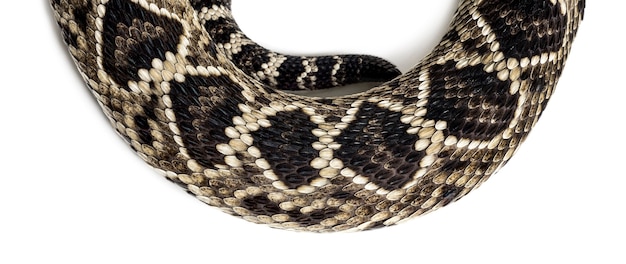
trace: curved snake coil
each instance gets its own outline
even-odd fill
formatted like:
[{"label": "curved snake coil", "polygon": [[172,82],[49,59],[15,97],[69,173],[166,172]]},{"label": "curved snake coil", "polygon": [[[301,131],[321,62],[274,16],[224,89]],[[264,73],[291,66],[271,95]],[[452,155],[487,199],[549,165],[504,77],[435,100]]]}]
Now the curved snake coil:
[{"label": "curved snake coil", "polygon": [[[457,200],[476,188],[507,162],[535,124],[551,97],[583,15],[585,0],[461,0],[449,31],[428,56],[408,72],[394,78],[398,72],[391,64],[375,57],[352,55],[317,57],[298,57],[279,54],[262,48],[243,35],[232,18],[229,0],[51,0],[52,6],[66,42],[80,72],[115,129],[148,164],[204,202],[247,220],[280,228],[319,232],[370,229],[392,225],[439,208]],[[325,88],[368,79],[389,80],[379,86],[358,94],[325,98],[294,95],[280,90]]]}]

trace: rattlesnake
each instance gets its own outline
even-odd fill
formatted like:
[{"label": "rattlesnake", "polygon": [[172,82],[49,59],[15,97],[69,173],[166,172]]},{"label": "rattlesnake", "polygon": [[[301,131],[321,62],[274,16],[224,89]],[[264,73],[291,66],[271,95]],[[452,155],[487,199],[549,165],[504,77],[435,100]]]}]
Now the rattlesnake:
[{"label": "rattlesnake", "polygon": [[[430,54],[412,69],[402,75],[388,62],[372,56],[348,55],[305,57],[282,55],[263,48],[242,34],[232,17],[229,0],[50,0],[63,36],[82,76],[117,132],[149,165],[202,201],[246,220],[279,228],[319,232],[370,229],[392,225],[439,208],[457,200],[479,186],[508,161],[536,123],[552,94],[583,16],[585,0],[461,0],[448,32]],[[362,93],[335,97],[310,97],[282,91],[293,89],[320,89],[365,80],[386,81]]]}]

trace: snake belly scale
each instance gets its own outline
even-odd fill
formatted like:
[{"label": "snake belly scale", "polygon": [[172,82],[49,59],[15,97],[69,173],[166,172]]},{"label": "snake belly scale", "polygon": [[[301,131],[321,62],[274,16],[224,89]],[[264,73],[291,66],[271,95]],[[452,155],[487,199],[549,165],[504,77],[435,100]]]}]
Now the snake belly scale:
[{"label": "snake belly scale", "polygon": [[[228,0],[50,0],[65,41],[80,73],[115,129],[140,157],[168,179],[180,185],[203,202],[246,220],[278,228],[319,232],[372,229],[392,225],[437,209],[457,200],[479,186],[509,160],[537,121],[552,95],[583,16],[585,0],[461,0],[448,32],[430,54],[401,76],[393,65],[377,57],[357,55],[306,57],[285,55],[264,49],[245,36],[235,24]],[[365,80],[385,81],[378,86],[361,93],[335,97],[310,97],[288,93],[283,90],[321,89]]]}]

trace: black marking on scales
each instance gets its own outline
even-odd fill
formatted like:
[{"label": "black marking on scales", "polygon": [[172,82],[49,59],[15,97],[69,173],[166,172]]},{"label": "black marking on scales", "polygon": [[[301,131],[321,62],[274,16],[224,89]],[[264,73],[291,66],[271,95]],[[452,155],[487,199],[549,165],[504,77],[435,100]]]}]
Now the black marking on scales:
[{"label": "black marking on scales", "polygon": [[425,117],[431,120],[446,121],[448,126],[447,131],[450,135],[475,140],[489,140],[508,127],[509,123],[513,120],[517,106],[519,94],[512,95],[509,93],[511,84],[510,80],[503,81],[499,80],[496,73],[486,73],[481,65],[465,67],[457,70],[455,61],[449,61],[442,65],[433,65],[430,71],[431,89]]},{"label": "black marking on scales", "polygon": [[326,219],[332,218],[340,212],[338,208],[331,207],[323,209],[314,210],[307,213],[303,213],[298,210],[282,210],[279,206],[264,195],[259,195],[257,196],[249,197],[242,200],[241,207],[246,209],[256,215],[264,215],[269,216],[281,214],[287,215],[290,217],[289,221],[298,223],[304,226],[309,226],[319,224]]},{"label": "black marking on scales", "polygon": [[86,34],[88,27],[88,12],[90,7],[86,3],[82,5],[75,5],[73,9],[69,10],[71,17],[72,15],[77,26],[78,32],[72,32],[72,30],[63,31],[63,37],[65,42],[71,46],[78,47],[79,43],[78,39],[81,34]]},{"label": "black marking on scales", "polygon": [[262,155],[269,163],[273,171],[284,184],[291,189],[310,184],[313,179],[319,177],[319,170],[314,168],[310,165],[313,160],[318,157],[319,152],[311,146],[319,139],[311,132],[319,126],[309,121],[310,117],[301,111],[289,111],[287,112],[279,112],[274,116],[266,118],[270,121],[271,126],[251,133],[254,140],[254,145],[260,150]]},{"label": "black marking on scales", "polygon": [[562,7],[558,0],[554,5],[550,1],[524,0],[486,0],[477,8],[486,20],[497,37],[496,39],[500,45],[500,49],[506,57],[521,58],[530,57],[544,53],[558,51],[562,46],[567,27],[567,14],[561,14]]},{"label": "black marking on scales", "polygon": [[176,120],[184,143],[190,157],[206,168],[214,169],[216,165],[223,164],[225,155],[217,150],[217,144],[228,143],[230,139],[225,133],[225,129],[233,125],[232,117],[243,115],[238,105],[247,102],[240,93],[234,93],[226,96],[225,86],[233,82],[230,78],[223,76],[207,78],[200,76],[187,76],[184,83],[172,82],[170,96],[176,116]]},{"label": "black marking on scales", "polygon": [[104,69],[114,81],[124,89],[129,90],[126,86],[129,81],[139,80],[138,70],[143,69],[150,69],[154,58],[165,60],[166,52],[176,53],[176,48],[179,42],[179,37],[183,32],[183,27],[178,21],[155,14],[130,1],[118,0],[112,0],[107,3],[107,11],[103,21],[103,65]]},{"label": "black marking on scales", "polygon": [[412,126],[401,122],[402,113],[392,111],[378,107],[376,103],[364,102],[359,108],[356,119],[334,140],[342,146],[336,153],[336,157],[342,160],[345,165],[357,173],[369,178],[371,182],[386,190],[394,190],[400,188],[413,179],[414,174],[420,168],[419,162],[426,155],[422,152],[413,150],[418,139],[418,135],[411,135],[406,132]]}]

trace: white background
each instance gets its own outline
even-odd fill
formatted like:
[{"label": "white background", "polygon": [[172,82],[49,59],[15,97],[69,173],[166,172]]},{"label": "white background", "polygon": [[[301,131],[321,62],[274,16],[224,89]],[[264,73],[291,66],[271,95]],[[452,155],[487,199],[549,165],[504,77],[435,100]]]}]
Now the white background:
[{"label": "white background", "polygon": [[[69,58],[45,0],[0,1],[1,100],[0,263],[270,263],[483,263],[625,263],[626,218],[624,214],[625,156],[623,107],[626,103],[623,43],[617,38],[625,32],[623,20],[626,4],[622,1],[588,1],[586,17],[557,90],[539,124],[512,161],[478,190],[458,202],[436,212],[395,227],[368,232],[318,235],[277,230],[251,224],[210,208],[159,176],[144,164],[114,132],[83,84]],[[456,5],[456,0],[421,1],[391,0],[262,0],[233,0],[235,14],[248,35],[270,48],[301,54],[352,52],[373,54],[387,58],[406,70],[430,50],[443,34]]]}]

